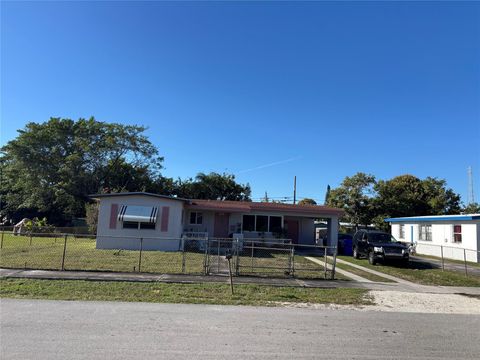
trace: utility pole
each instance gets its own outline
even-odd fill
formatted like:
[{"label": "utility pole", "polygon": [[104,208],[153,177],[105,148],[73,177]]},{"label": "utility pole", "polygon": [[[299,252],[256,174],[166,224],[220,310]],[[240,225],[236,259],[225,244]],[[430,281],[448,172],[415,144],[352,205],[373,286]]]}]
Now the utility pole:
[{"label": "utility pole", "polygon": [[294,176],[294,193],[293,200],[293,204],[296,204],[296,176]]}]

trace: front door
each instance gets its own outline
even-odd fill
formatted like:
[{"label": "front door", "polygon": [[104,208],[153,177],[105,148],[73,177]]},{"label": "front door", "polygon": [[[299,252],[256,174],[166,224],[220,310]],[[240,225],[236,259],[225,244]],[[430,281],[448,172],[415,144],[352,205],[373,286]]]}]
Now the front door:
[{"label": "front door", "polygon": [[298,220],[285,219],[284,222],[284,226],[286,230],[287,234],[287,238],[292,240],[293,243],[296,244],[298,243],[299,231],[299,224]]},{"label": "front door", "polygon": [[217,238],[227,238],[229,234],[229,214],[227,213],[215,213],[214,226],[214,237]]}]

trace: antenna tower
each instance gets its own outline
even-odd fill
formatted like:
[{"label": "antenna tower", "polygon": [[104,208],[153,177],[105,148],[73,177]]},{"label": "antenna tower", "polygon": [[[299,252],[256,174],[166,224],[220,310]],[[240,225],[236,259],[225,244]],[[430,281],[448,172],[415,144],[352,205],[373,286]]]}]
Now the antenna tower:
[{"label": "antenna tower", "polygon": [[468,176],[468,204],[472,204],[475,202],[473,186],[473,182],[472,169],[470,165],[467,170]]}]

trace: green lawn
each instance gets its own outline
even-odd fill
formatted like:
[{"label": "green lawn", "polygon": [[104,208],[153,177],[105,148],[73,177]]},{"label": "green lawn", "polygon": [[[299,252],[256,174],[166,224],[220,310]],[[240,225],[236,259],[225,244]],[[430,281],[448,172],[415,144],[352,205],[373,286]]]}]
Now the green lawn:
[{"label": "green lawn", "polygon": [[[421,259],[422,258],[436,260],[441,262],[441,257],[433,256],[429,255],[419,254],[418,253],[414,256]],[[466,263],[462,260],[450,259],[444,259],[445,264],[452,263],[463,265]],[[480,263],[470,262],[472,261],[467,261],[467,268],[472,267],[480,268]]]},{"label": "green lawn", "polygon": [[229,286],[222,284],[175,284],[95,281],[58,280],[8,279],[0,280],[0,297],[9,298],[18,298],[64,300],[128,301],[137,302],[182,303],[268,306],[280,306],[284,303],[309,303],[313,304],[326,303],[364,305],[372,304],[372,300],[364,289],[358,289],[342,288],[332,289],[285,287],[279,287],[260,285],[235,285],[235,295],[231,295]]},{"label": "green lawn", "polygon": [[[64,245],[64,237],[44,237],[14,236],[9,233],[5,233],[0,256],[0,267],[9,268],[20,268],[58,270],[62,269],[62,260]],[[133,272],[139,270],[139,251],[123,250],[111,250],[95,249],[95,238],[68,236],[67,241],[64,264],[64,270],[102,271]],[[173,274],[203,274],[205,270],[205,264],[206,258],[203,252],[188,251],[184,253],[179,252],[144,251],[143,250],[140,267],[141,272]],[[239,273],[243,275],[290,276],[289,252],[279,249],[273,250],[255,249],[253,260],[249,249],[245,249],[239,258]],[[294,256],[295,276],[302,278],[313,278],[320,279],[324,278],[323,266],[311,262],[300,256]],[[210,270],[215,271],[218,265],[216,256],[211,256],[209,260]],[[338,279],[346,279],[338,275]]]},{"label": "green lawn", "polygon": [[[3,247],[0,251],[0,266],[8,268],[23,268],[61,270],[64,245],[64,238],[42,237],[33,237],[30,246],[30,238],[26,236],[14,236],[5,233]],[[65,270],[113,271],[124,272],[138,271],[139,263],[139,251],[121,250],[104,250],[95,248],[95,238],[76,238],[69,236],[67,240],[64,265]],[[191,274],[204,274],[204,260],[205,256],[203,253],[189,252],[184,253],[180,252],[142,251],[141,271],[156,273],[180,273],[185,272]]]},{"label": "green lawn", "polygon": [[471,286],[475,287],[480,286],[480,276],[469,275],[468,277],[461,273],[449,270],[442,271],[442,269],[434,268],[429,267],[420,263],[410,262],[408,267],[403,267],[400,265],[391,264],[381,265],[370,265],[366,259],[355,259],[350,256],[339,256],[338,258],[387,274],[403,279],[417,283],[427,285],[450,286]]}]

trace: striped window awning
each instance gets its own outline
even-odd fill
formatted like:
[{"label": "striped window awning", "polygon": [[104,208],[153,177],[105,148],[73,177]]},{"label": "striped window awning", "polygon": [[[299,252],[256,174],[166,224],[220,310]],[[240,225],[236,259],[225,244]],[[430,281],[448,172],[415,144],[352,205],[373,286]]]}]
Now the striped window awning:
[{"label": "striped window awning", "polygon": [[157,207],[136,206],[130,205],[122,205],[120,211],[118,215],[118,220],[121,221],[137,222],[148,223],[156,223],[158,211]]}]

